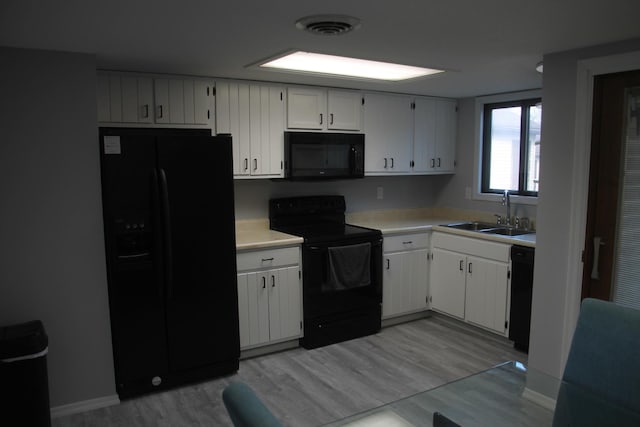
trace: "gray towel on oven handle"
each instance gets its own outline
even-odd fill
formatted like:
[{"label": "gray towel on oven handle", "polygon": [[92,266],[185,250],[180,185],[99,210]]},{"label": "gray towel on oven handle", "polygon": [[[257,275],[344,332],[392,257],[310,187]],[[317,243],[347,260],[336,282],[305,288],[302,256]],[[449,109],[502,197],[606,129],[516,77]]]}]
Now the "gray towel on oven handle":
[{"label": "gray towel on oven handle", "polygon": [[359,244],[328,248],[328,261],[329,265],[327,282],[322,284],[323,291],[343,290],[360,287],[367,286],[371,283],[370,274],[371,242]]}]

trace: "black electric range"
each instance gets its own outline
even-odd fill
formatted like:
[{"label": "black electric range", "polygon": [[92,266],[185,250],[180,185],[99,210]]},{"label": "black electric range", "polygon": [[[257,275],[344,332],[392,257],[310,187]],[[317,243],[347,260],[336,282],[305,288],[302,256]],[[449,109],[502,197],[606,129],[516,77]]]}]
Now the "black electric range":
[{"label": "black electric range", "polygon": [[382,233],[378,230],[347,224],[345,220],[346,203],[344,196],[312,196],[272,199],[269,204],[270,228],[275,230],[302,237],[304,335],[300,344],[306,348],[314,348],[378,332],[381,326],[382,280]]}]

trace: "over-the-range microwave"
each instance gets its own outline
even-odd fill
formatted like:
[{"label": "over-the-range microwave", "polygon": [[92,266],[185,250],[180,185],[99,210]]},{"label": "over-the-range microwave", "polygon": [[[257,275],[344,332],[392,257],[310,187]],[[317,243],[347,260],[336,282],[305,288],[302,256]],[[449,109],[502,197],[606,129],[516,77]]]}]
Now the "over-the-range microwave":
[{"label": "over-the-range microwave", "polygon": [[364,134],[358,133],[303,132],[297,132],[289,131],[284,133],[284,171],[285,179],[298,180],[343,179],[364,178]]}]

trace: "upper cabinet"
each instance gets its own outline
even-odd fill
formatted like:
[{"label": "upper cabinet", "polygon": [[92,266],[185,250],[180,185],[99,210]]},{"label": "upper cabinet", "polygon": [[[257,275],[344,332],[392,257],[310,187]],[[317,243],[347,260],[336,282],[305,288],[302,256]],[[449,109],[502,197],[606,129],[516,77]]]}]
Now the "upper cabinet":
[{"label": "upper cabinet", "polygon": [[108,123],[170,125],[210,126],[213,121],[212,107],[213,91],[214,85],[212,81],[204,79],[173,77],[156,77],[124,73],[108,72],[99,72],[97,78],[98,123]]},{"label": "upper cabinet", "polygon": [[369,94],[365,95],[364,115],[365,151],[365,174],[370,175],[426,174],[455,173],[455,154],[457,115],[457,104],[455,100],[382,94]]},{"label": "upper cabinet", "polygon": [[365,166],[365,175],[386,175],[407,174],[411,172],[411,163],[413,139],[413,122],[412,97],[395,95],[366,93],[364,99]]},{"label": "upper cabinet", "polygon": [[451,173],[455,171],[455,155],[457,116],[457,105],[456,100],[425,98],[418,97],[414,101],[414,134],[413,157],[413,173]]},{"label": "upper cabinet", "polygon": [[234,174],[237,178],[247,177],[254,178],[275,178],[283,176],[285,109],[284,88],[279,86],[229,81],[218,81],[216,88],[216,133],[227,133],[232,134]]},{"label": "upper cabinet", "polygon": [[326,131],[362,131],[362,94],[356,91],[346,91],[299,87],[288,87],[287,92],[287,128]]}]

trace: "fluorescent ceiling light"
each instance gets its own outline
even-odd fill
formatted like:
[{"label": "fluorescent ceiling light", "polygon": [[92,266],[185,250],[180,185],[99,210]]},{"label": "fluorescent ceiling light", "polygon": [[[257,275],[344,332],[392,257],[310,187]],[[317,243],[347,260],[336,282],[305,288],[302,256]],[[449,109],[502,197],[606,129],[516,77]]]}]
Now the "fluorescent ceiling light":
[{"label": "fluorescent ceiling light", "polygon": [[393,81],[397,81],[415,78],[442,72],[443,70],[425,68],[382,62],[330,55],[297,51],[261,64],[260,67],[271,68],[282,70],[336,76]]}]

